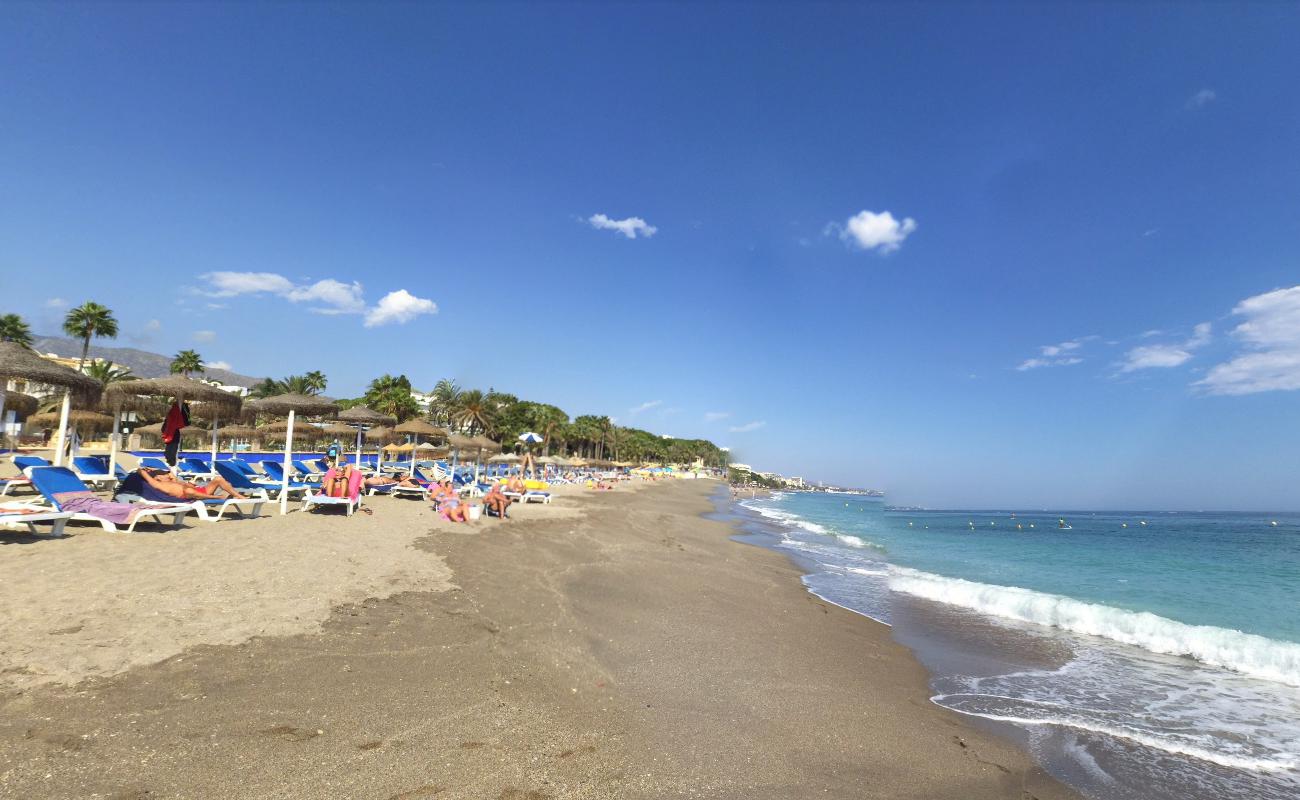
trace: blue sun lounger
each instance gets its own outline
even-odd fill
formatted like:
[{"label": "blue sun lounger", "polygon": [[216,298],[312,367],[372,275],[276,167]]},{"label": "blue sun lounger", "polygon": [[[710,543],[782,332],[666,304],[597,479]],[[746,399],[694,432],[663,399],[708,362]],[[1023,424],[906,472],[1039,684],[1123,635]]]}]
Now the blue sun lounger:
[{"label": "blue sun lounger", "polygon": [[[89,488],[67,467],[31,467],[29,473],[33,485],[53,508],[60,512],[66,511],[54,496],[69,492],[90,492]],[[194,506],[178,503],[138,509],[125,531],[133,532],[137,524],[143,521],[161,522],[163,517],[172,517],[172,527],[178,527],[185,515],[195,511]],[[105,531],[115,532],[121,530],[115,522],[87,513],[73,512],[70,519],[98,522]]]}]

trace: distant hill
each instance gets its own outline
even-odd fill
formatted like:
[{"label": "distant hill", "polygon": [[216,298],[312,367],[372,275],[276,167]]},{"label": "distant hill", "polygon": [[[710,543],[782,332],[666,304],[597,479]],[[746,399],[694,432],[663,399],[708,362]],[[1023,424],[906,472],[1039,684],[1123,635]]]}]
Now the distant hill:
[{"label": "distant hill", "polygon": [[[172,357],[128,347],[106,347],[92,344],[89,352],[91,357],[111,360],[115,364],[129,368],[133,375],[142,378],[152,378],[165,376],[169,374]],[[64,337],[35,336],[33,340],[33,348],[40,353],[52,353],[64,357],[79,358],[81,351],[81,342]],[[204,376],[226,384],[250,387],[261,380],[222,369],[207,369]]]}]

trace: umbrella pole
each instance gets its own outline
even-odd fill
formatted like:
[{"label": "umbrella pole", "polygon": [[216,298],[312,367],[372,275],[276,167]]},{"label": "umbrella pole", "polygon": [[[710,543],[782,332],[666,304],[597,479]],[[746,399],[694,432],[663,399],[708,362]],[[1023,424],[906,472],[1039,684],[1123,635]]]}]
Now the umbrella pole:
[{"label": "umbrella pole", "polygon": [[458,450],[453,449],[450,470],[450,480],[454,491],[455,486],[455,470],[457,465],[458,455]]},{"label": "umbrella pole", "polygon": [[362,430],[359,425],[357,432],[356,447],[356,467],[358,470],[362,468]]},{"label": "umbrella pole", "polygon": [[62,466],[63,460],[63,452],[66,440],[66,432],[70,408],[70,391],[65,393],[62,402],[60,414],[60,421],[57,435],[55,456],[54,461],[54,466]]},{"label": "umbrella pole", "polygon": [[480,446],[476,458],[474,476],[475,485],[478,485],[480,477],[480,469],[482,448]]},{"label": "umbrella pole", "polygon": [[115,475],[119,445],[121,410],[120,405],[114,409],[114,417],[112,431],[110,439],[110,450],[108,468],[108,475]]},{"label": "umbrella pole", "polygon": [[295,413],[291,407],[288,414],[286,439],[283,463],[283,470],[282,489],[280,495],[280,511],[281,515],[287,514],[290,467],[292,452],[292,444]]},{"label": "umbrella pole", "polygon": [[211,471],[215,475],[215,465],[217,461],[219,420],[218,415],[214,414],[213,419],[213,424],[211,446]]},{"label": "umbrella pole", "polygon": [[410,467],[410,476],[415,478],[415,453],[418,446],[418,433],[411,438],[413,439],[411,452]]},{"label": "umbrella pole", "polygon": [[7,381],[0,379],[0,447],[3,447],[7,434],[7,425],[5,422],[5,413],[6,389]]}]

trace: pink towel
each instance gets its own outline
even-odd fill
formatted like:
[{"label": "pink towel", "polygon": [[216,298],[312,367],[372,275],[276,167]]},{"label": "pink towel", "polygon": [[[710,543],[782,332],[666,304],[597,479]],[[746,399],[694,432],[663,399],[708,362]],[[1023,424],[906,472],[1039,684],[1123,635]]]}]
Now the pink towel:
[{"label": "pink towel", "polygon": [[[356,470],[352,470],[349,476],[348,489],[348,500],[356,501],[359,497],[364,478],[360,472]],[[330,484],[336,473],[336,469],[332,467],[327,471],[323,480],[323,484]]]}]

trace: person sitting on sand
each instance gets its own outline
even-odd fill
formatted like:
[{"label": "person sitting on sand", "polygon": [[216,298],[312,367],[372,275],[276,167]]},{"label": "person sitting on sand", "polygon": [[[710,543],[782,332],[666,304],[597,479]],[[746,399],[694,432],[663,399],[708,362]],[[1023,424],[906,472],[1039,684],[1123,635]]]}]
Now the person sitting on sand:
[{"label": "person sitting on sand", "polygon": [[[147,500],[159,501],[176,500],[203,500],[223,496],[241,500],[248,498],[239,492],[223,477],[214,477],[207,483],[201,486],[197,484],[181,480],[165,470],[142,469],[138,472],[151,492],[142,492],[141,496]],[[222,491],[224,495],[216,495],[215,491]]]},{"label": "person sitting on sand", "polygon": [[507,507],[511,504],[512,500],[503,493],[500,484],[494,484],[487,493],[483,496],[483,504],[486,509],[502,519],[508,519]]},{"label": "person sitting on sand", "polygon": [[505,491],[516,493],[521,495],[526,494],[527,490],[526,483],[517,475],[512,477],[506,482]]}]

